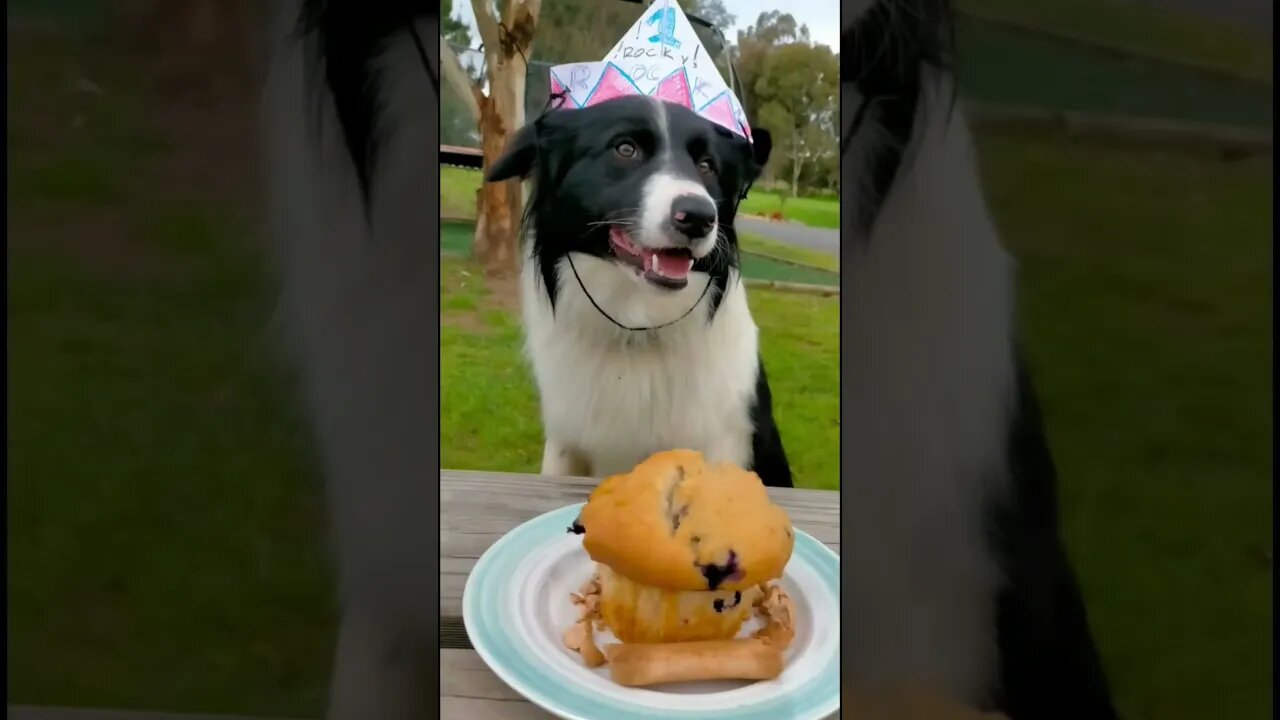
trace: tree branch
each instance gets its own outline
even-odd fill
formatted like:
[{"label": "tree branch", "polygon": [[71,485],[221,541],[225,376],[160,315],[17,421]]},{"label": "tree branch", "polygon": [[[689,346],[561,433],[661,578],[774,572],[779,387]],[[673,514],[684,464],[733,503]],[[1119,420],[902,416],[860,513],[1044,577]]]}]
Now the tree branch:
[{"label": "tree branch", "polygon": [[[486,56],[498,50],[501,40],[496,11],[493,7],[491,0],[471,0],[472,7],[481,41],[485,49]],[[510,0],[514,3],[518,0]]]}]

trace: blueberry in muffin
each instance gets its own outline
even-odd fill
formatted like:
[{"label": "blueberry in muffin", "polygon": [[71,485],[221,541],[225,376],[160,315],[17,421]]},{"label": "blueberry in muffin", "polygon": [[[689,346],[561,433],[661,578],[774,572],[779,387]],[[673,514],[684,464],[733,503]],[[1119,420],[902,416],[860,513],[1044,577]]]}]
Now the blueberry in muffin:
[{"label": "blueberry in muffin", "polygon": [[585,550],[597,564],[601,620],[622,642],[656,643],[732,639],[760,602],[768,582],[780,578],[793,550],[794,534],[787,513],[771,502],[759,476],[728,463],[708,464],[700,453],[686,449],[656,453],[629,473],[608,477],[597,487],[569,531],[582,536]]}]

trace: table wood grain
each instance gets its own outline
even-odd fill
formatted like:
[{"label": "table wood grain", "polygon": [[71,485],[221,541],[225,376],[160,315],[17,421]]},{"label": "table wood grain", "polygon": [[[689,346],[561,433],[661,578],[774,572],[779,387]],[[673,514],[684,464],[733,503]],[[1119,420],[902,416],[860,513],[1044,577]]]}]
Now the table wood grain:
[{"label": "table wood grain", "polygon": [[441,720],[456,718],[468,720],[544,720],[555,717],[529,702],[509,687],[493,673],[474,650],[442,649],[440,653],[441,667]]},{"label": "table wood grain", "polygon": [[[560,478],[517,474],[442,470],[441,475],[441,699],[442,719],[463,718],[467,720],[543,720],[552,716],[523,699],[492,673],[470,646],[461,618],[461,599],[467,576],[481,555],[504,534],[534,517],[572,504],[584,502],[599,481],[586,478]],[[769,489],[772,499],[786,510],[795,525],[839,553],[839,492],[790,489]]]}]

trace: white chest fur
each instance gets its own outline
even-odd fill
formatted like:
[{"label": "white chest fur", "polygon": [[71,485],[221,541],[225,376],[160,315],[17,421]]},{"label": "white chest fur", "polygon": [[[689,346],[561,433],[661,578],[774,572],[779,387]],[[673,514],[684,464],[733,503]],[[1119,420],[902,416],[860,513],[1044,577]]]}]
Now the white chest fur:
[{"label": "white chest fur", "polygon": [[[658,331],[624,331],[602,316],[583,292],[565,259],[560,262],[560,290],[554,313],[534,263],[526,263],[521,280],[526,346],[539,389],[546,439],[543,472],[561,474],[587,472],[596,477],[627,471],[654,451],[677,448],[698,449],[711,460],[729,460],[744,466],[750,462],[752,425],[749,416],[757,375],[757,329],[751,318],[744,289],[736,274],[713,320],[707,321],[708,296],[684,319]],[[658,291],[612,262],[575,254],[573,264],[594,301],[620,323],[632,327],[651,327],[673,321],[697,302],[708,280],[702,273],[691,274],[689,286],[677,292]]]},{"label": "white chest fur", "polygon": [[1004,446],[1012,379],[1012,267],[988,218],[974,170],[968,133],[958,113],[948,121],[938,97],[932,97],[932,119],[918,130],[919,144],[887,197],[867,247],[846,249],[852,335],[844,344],[843,418],[852,441],[842,447],[842,562],[847,564],[853,585],[842,587],[842,619],[854,641],[845,658],[856,677],[867,682],[927,682],[960,698],[978,701],[990,689],[996,670],[995,593],[999,578],[984,524],[985,504],[1005,488]]}]

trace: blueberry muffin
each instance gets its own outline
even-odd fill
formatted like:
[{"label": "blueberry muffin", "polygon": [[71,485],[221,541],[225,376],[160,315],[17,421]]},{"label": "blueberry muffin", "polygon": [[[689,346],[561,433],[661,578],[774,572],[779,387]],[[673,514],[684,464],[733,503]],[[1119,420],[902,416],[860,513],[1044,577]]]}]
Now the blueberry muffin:
[{"label": "blueberry muffin", "polygon": [[597,564],[602,622],[623,642],[655,643],[733,638],[761,600],[767,582],[780,577],[793,551],[794,533],[787,513],[771,502],[759,477],[729,463],[708,465],[700,453],[683,449],[654,454],[629,473],[609,477],[595,489],[571,530],[584,536],[584,549]]}]

